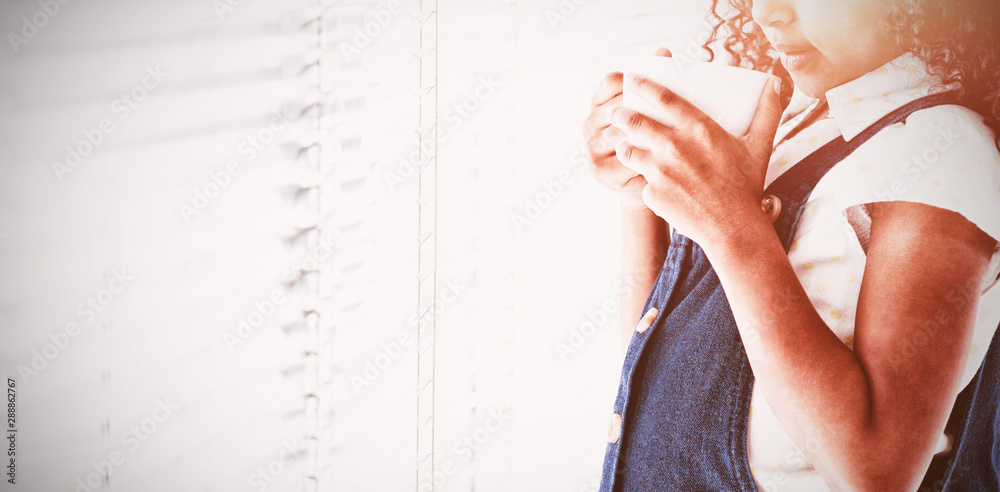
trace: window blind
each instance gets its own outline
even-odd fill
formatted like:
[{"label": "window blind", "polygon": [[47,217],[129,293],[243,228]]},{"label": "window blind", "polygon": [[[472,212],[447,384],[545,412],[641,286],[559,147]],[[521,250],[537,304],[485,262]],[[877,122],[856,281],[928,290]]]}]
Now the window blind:
[{"label": "window blind", "polygon": [[309,262],[323,255],[322,201],[317,191],[323,172],[316,146],[320,114],[306,108],[320,94],[322,74],[317,65],[324,5],[318,1],[263,2],[111,1],[3,3],[2,33],[22,33],[26,22],[38,30],[24,44],[3,46],[1,142],[3,153],[0,228],[10,237],[0,258],[3,372],[18,381],[18,487],[34,490],[319,490],[322,464],[319,442],[321,373],[316,272],[331,260]]},{"label": "window blind", "polygon": [[614,201],[588,178],[579,130],[599,78],[623,59],[662,46],[690,50],[704,33],[703,5],[656,2],[453,0],[125,1],[52,2],[0,2],[0,32],[23,37],[0,49],[0,366],[19,386],[18,480],[44,490],[597,490],[608,412],[618,378],[616,211]]}]

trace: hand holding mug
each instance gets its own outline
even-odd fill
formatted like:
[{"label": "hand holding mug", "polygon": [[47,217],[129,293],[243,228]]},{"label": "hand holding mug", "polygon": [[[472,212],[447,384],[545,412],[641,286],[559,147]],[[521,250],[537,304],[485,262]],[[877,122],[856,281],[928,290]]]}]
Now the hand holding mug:
[{"label": "hand holding mug", "polygon": [[[611,124],[607,117],[609,109],[623,106],[623,73],[614,71],[605,76],[593,97],[591,104],[591,111],[584,123],[582,131],[592,163],[591,170],[597,181],[606,187],[615,191],[623,207],[635,210],[645,210],[646,206],[642,199],[642,190],[646,184],[645,178],[622,164],[616,155],[615,148],[626,140],[625,133]],[[657,57],[670,57],[672,53],[664,47],[656,51]]]}]

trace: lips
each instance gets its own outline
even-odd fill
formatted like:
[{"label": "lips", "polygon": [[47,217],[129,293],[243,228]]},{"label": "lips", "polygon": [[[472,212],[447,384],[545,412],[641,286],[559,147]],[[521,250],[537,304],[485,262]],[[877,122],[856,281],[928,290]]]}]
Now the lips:
[{"label": "lips", "polygon": [[805,69],[815,56],[817,52],[813,47],[805,45],[794,45],[788,44],[776,43],[772,45],[778,52],[780,60],[783,66],[790,72],[799,71]]}]

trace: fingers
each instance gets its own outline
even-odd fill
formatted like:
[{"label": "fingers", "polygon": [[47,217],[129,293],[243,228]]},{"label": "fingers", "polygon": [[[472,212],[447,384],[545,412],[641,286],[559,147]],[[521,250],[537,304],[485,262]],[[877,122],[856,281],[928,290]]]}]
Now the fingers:
[{"label": "fingers", "polygon": [[607,109],[607,117],[611,124],[624,132],[630,144],[647,149],[664,149],[670,147],[670,138],[674,134],[674,130],[665,126],[661,123],[638,112],[619,107],[612,107]]},{"label": "fingers", "polygon": [[622,95],[620,94],[601,105],[596,107],[590,114],[583,124],[583,132],[584,138],[590,139],[594,135],[603,129],[611,126],[606,115],[607,107],[614,106],[620,106],[622,103]]},{"label": "fingers", "polygon": [[600,84],[591,102],[592,106],[597,107],[602,105],[622,93],[622,85],[623,77],[621,72],[613,72],[606,75]]},{"label": "fingers", "polygon": [[634,196],[641,196],[642,191],[648,184],[645,178],[641,174],[636,174],[619,187],[620,190]]},{"label": "fingers", "polygon": [[621,164],[616,157],[613,150],[611,155],[604,159],[599,160],[595,159],[591,168],[593,174],[599,181],[604,183],[614,189],[621,189],[630,181],[640,174]]},{"label": "fingers", "polygon": [[656,50],[654,55],[656,56],[667,57],[672,57],[672,53],[669,49],[661,47]]},{"label": "fingers", "polygon": [[[599,109],[593,112],[584,127],[604,124],[604,127],[592,131],[584,130],[584,135],[588,138],[587,145],[592,164],[592,172],[598,180],[613,188],[620,189],[631,179],[635,177],[636,173],[621,165],[615,157],[615,147],[626,139],[625,133],[608,122],[604,112]],[[613,101],[605,104],[609,107],[613,105]]]},{"label": "fingers", "polygon": [[709,124],[712,120],[703,112],[688,101],[681,97],[671,90],[644,77],[634,74],[629,74],[624,77],[624,84],[630,84],[630,88],[634,90],[636,94],[650,104],[664,113],[670,121],[674,122],[678,126],[684,125],[689,126]]},{"label": "fingers", "polygon": [[619,129],[613,126],[608,126],[592,136],[587,143],[591,158],[595,160],[609,157],[614,154],[616,146],[620,143],[626,140],[625,134]]},{"label": "fingers", "polygon": [[637,173],[622,165],[615,156],[617,145],[625,141],[625,134],[616,127],[609,126],[593,137],[588,144],[591,160],[593,164],[592,169],[593,173],[599,180],[614,188],[622,188],[626,182],[637,176]]},{"label": "fingers", "polygon": [[774,138],[783,112],[781,104],[781,80],[776,77],[767,84],[762,92],[754,118],[748,131],[744,138],[750,148],[758,152],[765,152],[769,155],[772,149]]},{"label": "fingers", "polygon": [[615,148],[616,156],[625,168],[642,175],[649,182],[651,177],[656,172],[661,172],[661,166],[657,164],[652,152],[650,151],[633,145],[628,142],[622,142]]}]

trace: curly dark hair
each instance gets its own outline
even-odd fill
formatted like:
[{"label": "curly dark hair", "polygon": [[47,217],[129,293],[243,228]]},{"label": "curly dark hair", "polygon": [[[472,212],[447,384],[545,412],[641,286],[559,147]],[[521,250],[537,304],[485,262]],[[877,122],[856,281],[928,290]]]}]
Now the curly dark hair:
[{"label": "curly dark hair", "polygon": [[[931,73],[941,77],[944,84],[958,83],[960,103],[983,115],[985,124],[992,130],[1000,149],[1000,0],[895,0],[882,24],[892,34],[901,48],[913,53],[925,63]],[[766,72],[780,77],[783,81],[783,95],[785,105],[791,97],[792,87],[790,75],[782,66],[760,27],[754,21],[751,13],[753,0],[727,0],[732,13],[720,12],[720,7],[728,6],[718,0],[713,0],[708,20],[714,28],[703,48],[708,51],[710,60],[714,60],[716,54],[711,46],[718,41],[731,58],[730,64]]]}]

